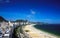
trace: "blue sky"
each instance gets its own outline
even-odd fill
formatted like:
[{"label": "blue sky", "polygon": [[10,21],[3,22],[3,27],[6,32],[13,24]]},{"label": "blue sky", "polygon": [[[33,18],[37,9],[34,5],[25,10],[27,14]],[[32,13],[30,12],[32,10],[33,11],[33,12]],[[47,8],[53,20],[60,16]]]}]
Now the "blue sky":
[{"label": "blue sky", "polygon": [[5,19],[10,20],[23,19],[27,19],[31,21],[36,21],[48,23],[60,23],[60,0],[0,0],[0,16],[3,16]]}]

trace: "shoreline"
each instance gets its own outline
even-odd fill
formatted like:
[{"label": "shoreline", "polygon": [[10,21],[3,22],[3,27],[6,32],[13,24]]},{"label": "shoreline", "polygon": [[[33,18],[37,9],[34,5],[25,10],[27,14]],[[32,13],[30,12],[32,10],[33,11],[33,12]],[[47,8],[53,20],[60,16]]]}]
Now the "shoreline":
[{"label": "shoreline", "polygon": [[[47,30],[42,29],[44,27],[40,28],[39,27],[38,28],[36,26],[38,26],[38,25],[33,25],[34,28],[36,28],[37,30],[40,30],[45,32],[49,34],[54,36],[60,37],[60,35],[57,34],[57,33],[55,34],[54,32],[51,32]],[[40,25],[39,26],[40,26]],[[57,35],[56,34],[57,34]]]},{"label": "shoreline", "polygon": [[[41,37],[45,38],[43,37],[48,38],[46,37],[53,38],[58,38],[58,37],[49,33],[45,32],[41,30],[36,29],[34,26],[34,24],[30,24],[32,25],[27,25],[25,30],[30,30],[32,32],[28,33],[30,32],[26,32],[29,34],[31,33],[34,34],[32,33],[39,34],[37,36],[41,35],[39,36]],[[30,36],[31,36],[31,35],[30,34]],[[34,36],[34,35],[33,34],[33,36]]]}]

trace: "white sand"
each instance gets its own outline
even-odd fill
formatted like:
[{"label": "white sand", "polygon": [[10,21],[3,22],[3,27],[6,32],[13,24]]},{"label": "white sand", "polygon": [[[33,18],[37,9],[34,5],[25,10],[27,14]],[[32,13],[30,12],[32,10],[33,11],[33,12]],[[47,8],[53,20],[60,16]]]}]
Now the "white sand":
[{"label": "white sand", "polygon": [[39,30],[34,27],[34,24],[30,24],[32,25],[28,25],[23,29],[25,30],[29,30],[29,32],[25,32],[30,35],[28,36],[31,36],[33,38],[57,38],[57,36],[47,33],[43,31]]}]

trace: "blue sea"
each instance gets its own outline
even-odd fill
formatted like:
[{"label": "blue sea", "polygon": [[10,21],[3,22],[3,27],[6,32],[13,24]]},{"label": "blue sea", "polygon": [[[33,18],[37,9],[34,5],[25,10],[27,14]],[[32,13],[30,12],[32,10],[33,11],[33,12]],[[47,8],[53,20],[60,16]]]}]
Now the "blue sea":
[{"label": "blue sea", "polygon": [[41,25],[35,25],[34,27],[40,30],[42,30],[46,32],[51,33],[55,35],[60,36],[60,24],[45,24]]}]

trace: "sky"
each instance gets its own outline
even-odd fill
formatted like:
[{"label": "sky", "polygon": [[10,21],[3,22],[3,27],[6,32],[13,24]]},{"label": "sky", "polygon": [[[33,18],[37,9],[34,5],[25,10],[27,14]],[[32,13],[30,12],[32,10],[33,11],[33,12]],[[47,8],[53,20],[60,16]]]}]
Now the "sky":
[{"label": "sky", "polygon": [[60,23],[60,0],[0,0],[0,16],[3,16],[5,19],[10,20],[24,19],[25,20],[26,19],[30,21],[39,22],[52,23]]}]

